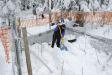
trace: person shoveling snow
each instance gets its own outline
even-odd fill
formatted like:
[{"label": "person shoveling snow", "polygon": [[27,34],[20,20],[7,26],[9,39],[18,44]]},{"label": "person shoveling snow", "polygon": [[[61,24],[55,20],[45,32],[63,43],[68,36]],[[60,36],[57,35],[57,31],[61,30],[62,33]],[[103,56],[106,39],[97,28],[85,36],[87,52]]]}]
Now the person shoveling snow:
[{"label": "person shoveling snow", "polygon": [[64,42],[65,29],[66,28],[65,24],[61,24],[59,21],[55,29],[54,30],[53,36],[52,43],[51,47],[54,48],[54,47],[55,41],[58,48],[59,47],[61,49],[65,49]]}]

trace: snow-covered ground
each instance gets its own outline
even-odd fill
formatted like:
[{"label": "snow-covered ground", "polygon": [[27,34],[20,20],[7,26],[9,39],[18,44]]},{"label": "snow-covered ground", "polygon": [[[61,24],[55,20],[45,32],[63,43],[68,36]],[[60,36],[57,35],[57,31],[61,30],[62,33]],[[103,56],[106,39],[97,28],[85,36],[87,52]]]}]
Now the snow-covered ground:
[{"label": "snow-covered ground", "polygon": [[96,23],[95,24],[89,23],[88,23],[83,26],[85,27],[70,27],[73,25],[71,24],[70,23],[71,26],[68,25],[68,27],[73,29],[76,30],[80,31],[81,32],[88,33],[86,34],[91,34],[92,36],[96,36],[103,37],[108,39],[112,39],[112,25],[107,25],[101,26]]},{"label": "snow-covered ground", "polygon": [[[53,48],[51,48],[48,42],[44,42],[40,44],[38,43],[34,44],[29,46],[30,50],[31,60],[33,75],[69,75],[112,75],[111,68],[112,70],[112,62],[111,57],[112,53],[109,53],[108,56],[102,48],[99,50],[93,46],[92,42],[98,46],[100,46],[100,44],[98,44],[95,42],[93,42],[93,39],[87,36],[82,35],[78,37],[77,38],[76,42],[71,43],[67,41],[76,37],[76,35],[70,34],[66,34],[64,39],[65,39],[64,45],[68,48],[68,51],[62,50],[62,51],[58,48],[56,46]],[[9,64],[5,63],[5,56],[3,47],[1,41],[0,44],[0,52],[4,54],[0,55],[0,60],[2,61],[0,64],[1,67],[3,67],[3,69],[0,69],[0,75],[7,75],[7,73],[10,75],[14,75],[12,74],[13,72],[12,67],[12,63]],[[54,26],[50,28],[48,24],[46,25],[44,25],[36,27],[27,28],[28,34],[28,36],[36,35],[42,33],[43,33],[55,28],[55,26]],[[108,29],[108,26],[103,26],[105,27],[98,27],[91,30],[90,30],[86,28],[89,32],[90,33],[95,35],[99,35],[100,32],[100,36],[103,36],[104,32]],[[22,69],[22,74],[27,75],[27,71],[25,57],[24,50],[22,53],[22,59],[21,63]],[[107,38],[111,38],[111,35],[110,36],[106,36]],[[111,48],[109,48],[107,47],[110,52],[111,52]],[[111,31],[110,29],[109,34],[111,34]],[[79,30],[81,29],[79,26]],[[104,34],[107,35],[107,33]],[[52,39],[51,40],[52,42]],[[9,68],[6,68],[7,67]]]},{"label": "snow-covered ground", "polygon": [[91,30],[87,31],[87,32],[95,36],[96,35],[104,37],[110,39],[112,39],[112,26],[106,25],[105,26],[96,28],[96,30],[94,27],[94,29],[90,31]]},{"label": "snow-covered ground", "polygon": [[42,33],[43,33],[50,30],[55,28],[56,26],[57,25],[51,26],[50,27],[48,23],[46,26],[46,23],[45,25],[34,27],[27,28],[28,36],[35,35]]},{"label": "snow-covered ground", "polygon": [[[104,52],[103,51],[99,52],[97,49],[92,46],[90,42],[91,42],[92,38],[86,36],[82,36],[78,37],[76,42],[72,43],[70,43],[66,40],[70,39],[75,38],[75,35],[70,35],[69,38],[67,34],[65,37],[65,47],[66,45],[69,51],[62,51],[58,48],[57,47],[51,48],[49,44],[45,42],[41,44],[39,44],[37,43],[31,46],[30,45],[31,61],[33,70],[33,74],[44,75],[75,75],[111,75],[112,73],[111,71],[112,67],[112,63],[111,65],[112,60],[109,60],[109,62],[107,62],[110,56],[111,55],[108,55]],[[35,35],[36,34],[42,33],[49,30],[49,26],[48,28],[47,25],[45,25],[44,25],[43,28],[39,27],[36,28],[38,28],[37,32],[34,33],[34,29],[28,30],[30,29],[27,29],[30,33]],[[97,32],[100,32],[102,34],[103,31],[105,31],[105,29],[99,28]],[[96,30],[92,30],[91,33],[92,34],[98,35],[99,34],[94,31]],[[38,29],[41,28],[42,30]],[[44,27],[45,26],[45,29]]]},{"label": "snow-covered ground", "polygon": [[[56,46],[53,48],[51,48],[47,41],[40,44],[37,43],[29,46],[30,48],[31,60],[33,75],[112,75],[111,68],[112,70],[112,62],[111,57],[112,59],[112,53],[111,49],[112,47],[104,46],[109,44],[99,43],[99,41],[94,40],[91,38],[87,36],[81,35],[83,36],[78,36],[76,42],[72,43],[70,43],[66,40],[71,39],[72,39],[76,37],[77,36],[72,34],[70,35],[65,35],[65,45],[68,49],[68,51],[62,51],[58,48]],[[71,2],[69,1],[73,1],[74,5],[70,7],[73,8],[71,11],[76,10],[74,11],[78,11],[79,9],[79,4],[80,6],[80,10],[85,12],[102,11],[111,11],[112,9],[112,0],[109,0],[107,3],[107,0],[105,0],[105,2],[101,4],[100,5],[100,1],[95,0],[95,1],[90,0],[88,4],[86,1],[79,1],[77,5],[75,0],[63,0],[62,4],[61,1],[62,0],[55,0],[53,9],[51,11],[56,9],[57,10],[61,8],[60,6],[63,4],[63,8],[64,6],[66,10],[68,10]],[[14,15],[21,18],[21,20],[30,19],[35,19],[36,17],[32,13],[33,8],[29,9],[30,10],[26,9],[25,11],[21,11],[21,1],[18,0],[14,2],[11,0],[10,0],[5,3],[2,1],[0,1],[0,7],[1,13],[0,11],[0,16],[5,17],[5,21],[3,18],[0,18],[0,26],[4,25],[2,23],[6,21],[7,24],[7,19],[10,15]],[[13,65],[13,61],[8,64],[6,63],[5,58],[5,51],[0,39],[0,68],[0,75],[15,75],[13,71],[14,70],[13,67],[18,66],[17,64]],[[89,27],[85,28],[87,33],[88,33],[95,36],[101,36],[110,39],[112,39],[112,28],[109,24],[109,26],[100,27],[90,28]],[[35,27],[27,28],[28,34],[28,36],[36,35],[50,30],[54,28],[55,26],[50,28],[48,24],[46,25]],[[40,16],[39,16],[44,9],[48,7],[47,2],[48,4],[47,0],[45,0],[45,1],[44,5],[43,5],[37,1],[38,5],[38,8],[36,8],[36,11],[38,11],[37,16],[37,18],[40,18]],[[21,66],[23,74],[23,75],[27,75],[27,73],[25,57],[24,50],[22,53]],[[68,21],[67,19],[66,25],[69,27],[73,25],[74,23],[74,21]],[[83,28],[79,27],[79,31],[80,30]],[[96,46],[100,47],[101,48],[93,47]],[[107,51],[103,50],[106,48]],[[48,18],[48,15],[45,15],[45,17],[47,16]],[[108,45],[111,46],[112,46],[112,45]]]},{"label": "snow-covered ground", "polygon": [[[38,43],[29,46],[30,48],[31,61],[32,67],[33,75],[69,75],[112,75],[111,68],[112,70],[112,62],[111,57],[112,53],[108,53],[110,54],[108,56],[102,48],[100,48],[100,50],[94,47],[92,43],[93,43],[96,45],[101,47],[99,43],[93,42],[93,39],[87,36],[82,35],[78,37],[77,38],[76,42],[71,43],[67,40],[73,39],[77,36],[72,34],[66,34],[64,40],[65,38],[65,45],[68,49],[68,51],[62,51],[58,48],[56,46],[53,48],[51,48],[48,42],[44,42],[40,44]],[[112,39],[112,33],[111,26],[105,26],[103,27],[99,27],[91,29],[92,28],[88,29],[89,27],[84,28],[78,27],[76,28],[80,30],[82,29],[86,29],[87,33],[89,33],[95,36],[96,35],[104,37],[111,39]],[[28,36],[39,35],[37,34],[43,33],[55,28],[55,26],[53,26],[49,27],[49,24],[45,25],[35,27],[27,28]],[[4,69],[0,69],[0,75],[7,75],[7,72],[10,75],[14,75],[12,74],[13,72],[12,67],[12,63],[9,64],[5,63],[5,54],[1,54],[3,55],[0,55],[0,60],[4,62],[0,63],[0,66],[3,66],[3,68]],[[27,73],[25,57],[24,51],[23,50],[22,57],[22,61],[21,65],[22,67],[22,71],[24,75],[27,75]],[[4,53],[4,51],[1,41],[0,43],[0,48],[1,53]],[[70,27],[72,26],[73,22],[71,21],[72,22],[67,23],[69,22],[65,23],[69,25],[66,26],[72,25]],[[110,52],[112,52],[110,48],[107,47]],[[8,66],[7,67],[9,68],[4,68],[4,67]],[[4,74],[5,72],[6,74]],[[52,39],[51,40],[52,42]]]},{"label": "snow-covered ground", "polygon": [[0,68],[1,66],[0,71],[0,75],[13,75],[12,62],[8,63],[6,63],[5,54],[5,50],[1,41],[1,38],[0,40],[0,54],[1,52],[0,57]]},{"label": "snow-covered ground", "polygon": [[[52,48],[47,44],[49,43],[42,43],[42,45],[38,44],[33,45],[30,47],[31,53],[31,60],[33,60],[32,62],[33,70],[33,74],[36,75],[34,74],[43,75],[61,75],[62,72],[63,75],[76,75],[74,74],[79,75],[110,75],[112,74],[111,69],[112,69],[112,65],[111,63],[112,61],[106,62],[108,58],[108,56],[104,53],[99,53],[96,49],[91,46],[90,41],[91,39],[88,37],[82,36],[78,38],[76,42],[72,43],[70,43],[66,41],[65,40],[65,44],[69,50],[70,51],[62,51],[58,48],[57,47],[53,48]],[[41,64],[38,58],[39,55],[40,59],[43,59],[43,63],[44,61],[45,63],[53,72],[52,74],[44,64],[43,66],[41,61]],[[59,72],[61,71],[61,73]]]}]

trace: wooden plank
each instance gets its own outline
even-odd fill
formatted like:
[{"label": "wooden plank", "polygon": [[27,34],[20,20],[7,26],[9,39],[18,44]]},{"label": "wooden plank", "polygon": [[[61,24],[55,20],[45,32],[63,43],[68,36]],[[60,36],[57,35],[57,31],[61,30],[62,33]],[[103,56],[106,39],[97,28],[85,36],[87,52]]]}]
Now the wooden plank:
[{"label": "wooden plank", "polygon": [[27,36],[27,32],[25,26],[23,29],[22,27],[23,38],[24,46],[26,58],[27,67],[28,75],[32,75],[32,68],[30,59],[29,46]]}]

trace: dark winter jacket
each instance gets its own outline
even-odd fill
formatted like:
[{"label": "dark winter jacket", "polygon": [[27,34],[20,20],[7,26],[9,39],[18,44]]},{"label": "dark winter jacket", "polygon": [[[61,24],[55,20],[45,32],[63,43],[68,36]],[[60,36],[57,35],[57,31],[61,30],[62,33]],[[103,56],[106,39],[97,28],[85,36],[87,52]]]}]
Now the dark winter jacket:
[{"label": "dark winter jacket", "polygon": [[57,37],[61,37],[59,38],[64,37],[65,33],[65,30],[66,26],[64,25],[60,25],[56,26],[56,28],[54,30],[54,35]]}]

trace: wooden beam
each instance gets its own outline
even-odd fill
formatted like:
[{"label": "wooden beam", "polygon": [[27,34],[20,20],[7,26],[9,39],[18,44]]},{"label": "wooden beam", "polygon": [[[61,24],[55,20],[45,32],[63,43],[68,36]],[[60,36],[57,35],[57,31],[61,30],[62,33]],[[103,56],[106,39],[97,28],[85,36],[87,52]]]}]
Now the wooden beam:
[{"label": "wooden beam", "polygon": [[25,27],[23,28],[22,29],[23,39],[25,52],[26,58],[27,67],[28,75],[32,75],[32,69],[30,57],[29,46],[27,36],[27,32]]}]

